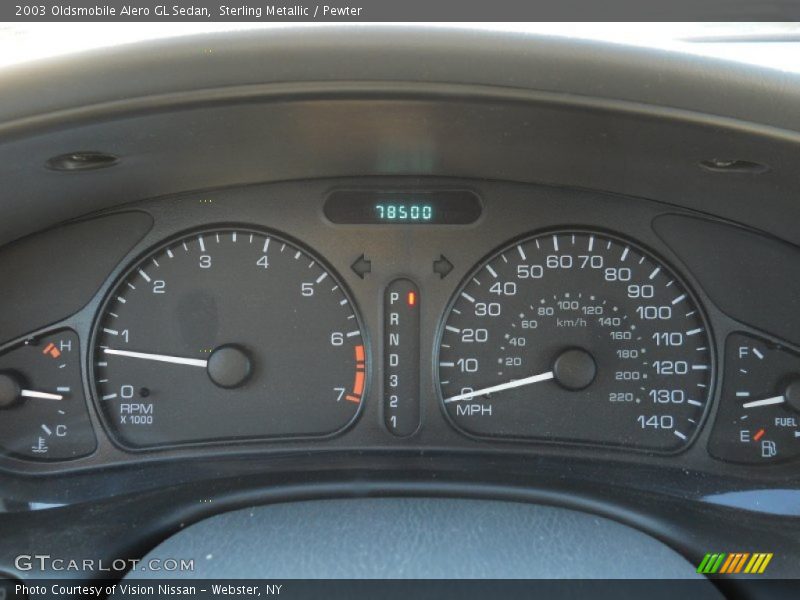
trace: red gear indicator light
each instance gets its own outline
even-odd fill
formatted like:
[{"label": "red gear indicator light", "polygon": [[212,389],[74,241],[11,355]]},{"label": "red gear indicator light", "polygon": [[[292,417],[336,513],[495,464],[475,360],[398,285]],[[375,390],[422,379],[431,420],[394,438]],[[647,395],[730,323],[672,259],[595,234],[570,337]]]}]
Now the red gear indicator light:
[{"label": "red gear indicator light", "polygon": [[386,288],[384,303],[384,394],[383,400],[385,425],[390,432],[400,437],[412,435],[419,428],[420,413],[420,320],[418,307],[419,293],[417,286],[408,279],[397,279]]}]

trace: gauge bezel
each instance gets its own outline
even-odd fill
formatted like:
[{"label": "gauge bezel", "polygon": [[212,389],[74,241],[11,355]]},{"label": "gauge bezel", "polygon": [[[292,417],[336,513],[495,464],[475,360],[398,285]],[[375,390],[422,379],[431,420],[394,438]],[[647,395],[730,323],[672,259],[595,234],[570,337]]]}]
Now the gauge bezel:
[{"label": "gauge bezel", "polygon": [[[683,273],[658,252],[648,248],[636,240],[612,230],[584,225],[576,226],[563,225],[530,231],[514,237],[491,250],[470,267],[455,288],[436,327],[431,366],[437,402],[440,411],[449,425],[460,434],[473,440],[494,443],[507,443],[517,445],[540,445],[585,448],[599,448],[616,452],[663,456],[676,456],[688,451],[704,430],[715,401],[719,367],[716,337],[705,307]],[[594,234],[629,246],[668,270],[682,286],[693,303],[706,330],[709,347],[710,373],[709,382],[702,414],[692,433],[679,448],[672,450],[663,450],[600,442],[498,435],[481,435],[464,430],[450,414],[445,404],[442,392],[439,363],[440,350],[447,321],[460,294],[472,277],[496,257],[519,244],[546,236],[568,234]]]},{"label": "gauge bezel", "polygon": [[[361,315],[361,310],[344,280],[337,269],[307,244],[281,231],[249,224],[225,223],[207,223],[201,226],[184,229],[148,246],[133,258],[127,260],[108,287],[101,302],[92,317],[91,331],[86,354],[86,363],[89,393],[94,410],[106,436],[116,447],[129,453],[146,454],[175,449],[188,449],[214,446],[267,444],[285,441],[324,440],[337,437],[349,430],[359,421],[370,393],[373,373],[371,338]],[[350,420],[335,431],[319,435],[281,435],[246,437],[234,437],[173,443],[155,444],[144,447],[127,444],[109,423],[98,394],[95,367],[95,354],[102,317],[116,291],[124,280],[145,261],[177,241],[196,235],[223,232],[252,233],[270,237],[296,247],[322,266],[335,281],[352,307],[360,331],[365,353],[365,381],[360,403]]]}]

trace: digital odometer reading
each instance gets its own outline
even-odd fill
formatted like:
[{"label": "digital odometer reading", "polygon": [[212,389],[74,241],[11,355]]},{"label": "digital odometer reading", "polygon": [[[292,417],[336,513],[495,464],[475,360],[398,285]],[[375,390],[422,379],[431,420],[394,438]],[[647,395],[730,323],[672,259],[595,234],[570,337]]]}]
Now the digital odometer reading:
[{"label": "digital odometer reading", "polygon": [[704,417],[714,371],[713,354],[704,317],[686,286],[665,266],[632,244],[597,232],[556,232],[530,238],[501,250],[472,272],[455,295],[441,331],[438,356],[438,375],[444,409],[457,427],[476,436],[602,444],[667,452],[681,449],[690,442]]},{"label": "digital odometer reading", "polygon": [[361,189],[357,190],[338,190],[331,193],[326,200],[324,208],[325,215],[334,223],[341,224],[410,225],[418,224],[427,225],[456,225],[474,223],[480,216],[482,211],[480,201],[474,192],[467,190],[404,190],[393,191]]},{"label": "digital odometer reading", "polygon": [[374,209],[377,220],[384,222],[429,222],[435,219],[434,206],[430,204],[422,204],[411,201],[398,201],[394,202],[380,202],[374,205]]},{"label": "digital odometer reading", "polygon": [[353,305],[335,274],[308,252],[276,235],[254,231],[225,229],[197,232],[162,246],[133,266],[110,293],[97,323],[92,367],[96,399],[111,431],[125,446],[144,447],[216,440],[329,435],[347,426],[357,414],[367,385],[367,359],[361,327]]}]

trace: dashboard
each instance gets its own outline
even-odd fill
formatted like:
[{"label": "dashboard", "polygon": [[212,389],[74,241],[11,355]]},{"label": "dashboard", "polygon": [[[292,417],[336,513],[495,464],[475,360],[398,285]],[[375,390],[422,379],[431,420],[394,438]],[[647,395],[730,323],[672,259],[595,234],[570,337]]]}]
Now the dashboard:
[{"label": "dashboard", "polygon": [[[494,54],[498,34],[439,32],[440,46],[418,46],[410,32],[360,32],[358,54],[334,31],[321,33],[312,51],[292,33],[207,36],[204,43],[225,48],[211,68],[191,52],[197,40],[158,42],[69,65],[43,65],[48,85],[79,76],[88,84],[61,101],[32,93],[42,81],[19,73],[0,130],[0,174],[6,182],[6,216],[0,226],[0,476],[3,508],[0,529],[12,542],[46,534],[63,553],[135,558],[187,525],[233,508],[294,500],[359,496],[439,496],[510,500],[566,506],[618,520],[646,532],[696,562],[712,547],[751,545],[776,549],[770,573],[783,578],[797,575],[800,462],[800,260],[795,160],[794,82],[709,62],[714,81],[691,60],[592,44],[510,36],[505,52]],[[387,74],[365,57],[376,47],[395,58]],[[762,86],[784,90],[769,101],[782,110],[764,110]],[[0,552],[0,569],[14,574],[12,545]],[[651,87],[652,61],[662,61],[665,79]],[[148,84],[134,91],[128,73],[146,73]],[[286,61],[267,70],[262,57],[276,53]],[[416,67],[426,47],[424,77]]]},{"label": "dashboard", "polygon": [[[5,341],[1,352],[4,465],[20,471],[49,472],[175,457],[302,450],[476,449],[527,454],[571,454],[685,467],[718,473],[752,471],[756,477],[781,477],[800,452],[800,363],[795,345],[784,339],[779,307],[792,301],[793,288],[785,285],[767,298],[714,296],[728,271],[757,280],[771,255],[797,251],[778,241],[736,225],[658,203],[581,190],[459,179],[356,178],[297,182],[216,190],[139,202],[57,227],[7,247],[11,286],[2,310],[7,331],[25,332]],[[67,280],[81,309],[49,323],[62,307],[24,302],[21,295],[54,298]],[[733,242],[751,256],[750,270],[733,256],[718,256],[708,269],[708,254]],[[54,253],[63,253],[58,275],[15,286],[13,278],[46,271]],[[765,315],[746,311],[748,300],[771,306]]]}]

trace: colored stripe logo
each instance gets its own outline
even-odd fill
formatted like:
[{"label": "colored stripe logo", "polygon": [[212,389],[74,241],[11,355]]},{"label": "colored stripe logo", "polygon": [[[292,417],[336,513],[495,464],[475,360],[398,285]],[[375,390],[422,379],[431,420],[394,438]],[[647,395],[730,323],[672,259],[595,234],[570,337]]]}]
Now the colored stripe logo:
[{"label": "colored stripe logo", "polygon": [[706,554],[697,569],[697,573],[706,574],[736,574],[740,573],[753,574],[763,574],[767,566],[773,557],[773,553],[749,553],[740,552],[736,553],[710,553]]}]

